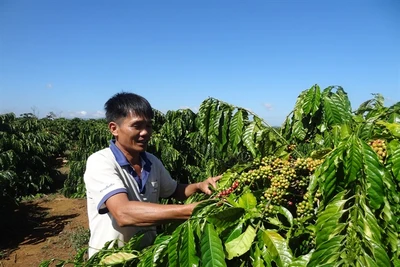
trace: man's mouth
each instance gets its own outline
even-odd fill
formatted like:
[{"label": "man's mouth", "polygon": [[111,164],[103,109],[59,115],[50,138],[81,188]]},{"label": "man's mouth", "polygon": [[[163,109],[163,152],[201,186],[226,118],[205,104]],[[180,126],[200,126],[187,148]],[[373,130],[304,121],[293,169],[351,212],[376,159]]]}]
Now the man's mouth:
[{"label": "man's mouth", "polygon": [[140,140],[138,141],[137,142],[137,143],[143,145],[147,145],[148,141],[144,140]]}]

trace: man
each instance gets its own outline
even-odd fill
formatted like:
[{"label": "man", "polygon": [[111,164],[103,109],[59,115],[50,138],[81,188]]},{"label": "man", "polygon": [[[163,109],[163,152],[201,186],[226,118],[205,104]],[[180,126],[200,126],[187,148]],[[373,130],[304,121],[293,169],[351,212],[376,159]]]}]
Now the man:
[{"label": "man", "polygon": [[153,109],[146,99],[136,94],[123,92],[115,95],[105,103],[106,117],[109,129],[113,136],[108,148],[103,149],[93,154],[88,158],[84,178],[87,194],[87,205],[90,230],[91,234],[89,244],[89,257],[104,247],[106,242],[117,240],[120,247],[137,233],[145,233],[142,242],[143,247],[149,245],[153,242],[156,235],[156,225],[175,220],[183,220],[188,219],[197,203],[181,205],[168,205],[158,204],[159,198],[167,198],[171,197],[182,200],[187,198],[196,192],[203,192],[207,194],[211,194],[209,186],[216,188],[216,182],[221,177],[211,177],[202,182],[193,184],[179,184],[173,180],[159,159],[146,151],[152,132]]}]

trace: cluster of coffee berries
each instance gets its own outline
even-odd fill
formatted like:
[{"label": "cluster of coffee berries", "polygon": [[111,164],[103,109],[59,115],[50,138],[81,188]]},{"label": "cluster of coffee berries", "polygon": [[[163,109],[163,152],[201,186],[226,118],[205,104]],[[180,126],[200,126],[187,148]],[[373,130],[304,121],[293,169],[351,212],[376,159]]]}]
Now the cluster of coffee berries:
[{"label": "cluster of coffee berries", "polygon": [[386,141],[382,139],[377,139],[369,142],[369,144],[372,148],[377,154],[381,162],[383,162],[385,159],[387,155],[387,148]]},{"label": "cluster of coffee berries", "polygon": [[296,192],[300,193],[306,189],[308,185],[310,180],[310,176],[299,176],[298,178],[294,179],[291,181],[291,185],[290,187]]},{"label": "cluster of coffee berries", "polygon": [[293,166],[289,165],[286,165],[281,168],[276,170],[277,173],[286,177],[290,181],[296,178],[297,177],[297,173]]},{"label": "cluster of coffee berries", "polygon": [[268,157],[263,157],[261,160],[261,165],[266,166],[270,166],[272,162],[277,158],[272,156],[266,156]]},{"label": "cluster of coffee berries", "polygon": [[240,181],[241,182],[245,184],[253,184],[259,181],[261,181],[260,185],[261,184],[263,184],[263,180],[269,179],[269,178],[272,174],[272,170],[270,166],[266,166],[260,165],[257,169],[253,169],[246,172],[242,173],[239,179]]},{"label": "cluster of coffee berries", "polygon": [[257,202],[258,210],[268,215],[276,214],[279,210],[279,206],[285,207],[294,214],[297,214],[298,218],[303,218],[307,220],[314,218],[314,207],[318,207],[320,193],[316,194],[314,199],[310,199],[307,194],[307,189],[310,182],[310,177],[318,166],[322,164],[323,160],[310,158],[293,158],[285,159],[272,156],[254,160],[252,165],[247,169],[239,173],[233,173],[229,181],[234,181],[230,186],[227,185],[216,195],[224,200],[225,196],[232,194],[238,195],[241,190],[246,187],[251,190],[257,193],[260,198]]},{"label": "cluster of coffee berries", "polygon": [[304,172],[302,173],[312,172],[320,165],[322,164],[323,160],[321,159],[303,158],[299,158],[295,160],[294,164],[296,168],[302,171]]},{"label": "cluster of coffee berries", "polygon": [[323,160],[321,159],[316,159],[308,158],[306,159],[307,163],[307,167],[310,172],[316,171],[315,170],[316,168],[323,163]]},{"label": "cluster of coffee berries", "polygon": [[276,175],[278,176],[274,176],[271,180],[271,187],[273,187],[283,189],[288,189],[290,185],[290,183],[287,176],[281,175]]},{"label": "cluster of coffee berries", "polygon": [[267,216],[272,215],[277,213],[277,212],[274,205],[270,203],[261,202],[257,205],[257,209],[261,212],[265,213],[266,215]]},{"label": "cluster of coffee berries", "polygon": [[282,168],[290,166],[290,162],[287,160],[285,160],[280,158],[276,158],[270,161],[272,162],[270,164],[273,169],[276,170],[282,169]]},{"label": "cluster of coffee berries", "polygon": [[224,189],[217,194],[217,196],[218,198],[226,196],[230,194],[238,188],[240,184],[238,180],[235,180],[232,184],[231,186],[226,189]]},{"label": "cluster of coffee berries", "polygon": [[288,145],[287,149],[289,150],[287,151],[292,151],[296,149],[296,144],[292,144]]},{"label": "cluster of coffee berries", "polygon": [[294,162],[295,169],[296,168],[300,170],[307,170],[307,162],[305,158],[297,158]]},{"label": "cluster of coffee berries", "polygon": [[269,187],[264,193],[264,199],[268,201],[271,200],[271,203],[276,204],[281,204],[283,201],[284,196],[288,194],[287,193],[286,189],[279,188],[273,187]]},{"label": "cluster of coffee berries", "polygon": [[305,193],[303,197],[303,201],[299,202],[296,206],[296,211],[297,215],[299,218],[313,216],[311,215],[315,215],[315,213],[314,209],[319,206],[320,200],[322,195],[320,189],[317,189],[312,199],[310,199],[310,197],[309,193]]},{"label": "cluster of coffee berries", "polygon": [[303,201],[297,204],[296,207],[296,212],[298,217],[308,217],[313,215],[314,213],[314,208],[312,203],[309,203],[311,202],[307,200],[303,200]]},{"label": "cluster of coffee berries", "polygon": [[291,183],[291,179],[294,177],[290,176],[292,172],[285,172],[276,175],[271,178],[271,182],[270,187],[265,190],[264,195],[265,200],[270,201],[274,204],[282,204],[284,201],[284,197],[290,193],[288,193]]}]

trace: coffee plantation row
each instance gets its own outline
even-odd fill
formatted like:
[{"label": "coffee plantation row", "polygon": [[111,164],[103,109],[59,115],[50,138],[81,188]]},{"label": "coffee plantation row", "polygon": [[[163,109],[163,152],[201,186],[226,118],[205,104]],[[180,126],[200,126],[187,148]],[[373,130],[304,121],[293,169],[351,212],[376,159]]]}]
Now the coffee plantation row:
[{"label": "coffee plantation row", "polygon": [[[195,194],[184,203],[202,201],[188,221],[165,224],[158,228],[159,233],[153,245],[143,248],[139,247],[141,235],[136,236],[121,248],[107,245],[88,261],[85,248],[78,252],[74,260],[50,259],[42,262],[41,266],[94,266],[105,265],[128,266],[367,266],[400,266],[400,244],[399,238],[400,212],[400,103],[387,107],[382,96],[377,94],[354,110],[345,91],[340,87],[321,88],[315,85],[299,94],[294,108],[281,127],[275,128],[250,111],[213,98],[204,99],[197,114],[188,109],[160,113],[155,109],[154,132],[148,151],[159,157],[176,180],[186,183],[200,181],[211,175],[223,174],[218,189],[210,196]],[[0,184],[2,188],[1,203],[16,203],[24,196],[52,190],[53,173],[57,166],[54,158],[67,157],[70,171],[63,185],[63,193],[68,197],[85,197],[83,174],[87,157],[95,151],[107,146],[110,138],[104,119],[94,120],[39,119],[30,117],[16,117],[12,114],[0,115]],[[163,203],[178,203],[174,199]]]}]

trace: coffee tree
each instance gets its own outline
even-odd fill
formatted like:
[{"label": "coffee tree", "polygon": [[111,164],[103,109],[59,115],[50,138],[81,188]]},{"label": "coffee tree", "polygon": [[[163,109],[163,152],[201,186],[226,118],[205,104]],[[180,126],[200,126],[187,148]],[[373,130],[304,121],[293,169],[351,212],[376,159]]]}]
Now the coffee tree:
[{"label": "coffee tree", "polygon": [[269,126],[265,121],[249,111],[212,98],[204,100],[197,114],[187,110],[170,112],[164,117],[164,124],[156,130],[151,148],[176,175],[186,165],[185,174],[201,179],[206,176],[223,173],[218,188],[210,197],[200,194],[193,195],[185,202],[203,201],[196,208],[189,220],[179,223],[171,223],[162,228],[153,245],[144,248],[139,247],[141,235],[134,237],[122,247],[105,245],[103,249],[88,260],[84,258],[85,250],[80,251],[73,262],[53,259],[43,262],[42,267],[56,262],[61,266],[73,263],[82,266],[115,265],[126,266],[399,266],[400,180],[400,102],[386,108],[382,95],[377,94],[354,111],[345,91],[340,87],[329,87],[322,90],[316,85],[300,94],[293,110],[288,116],[280,130]]}]

